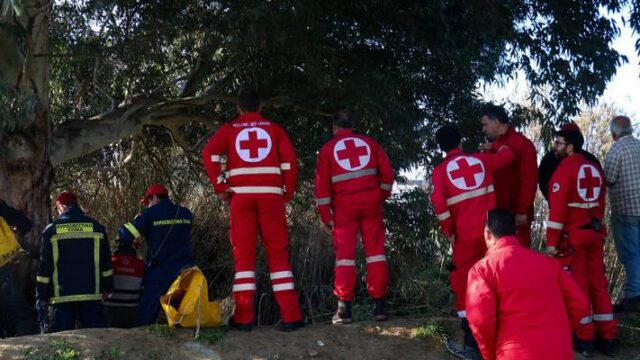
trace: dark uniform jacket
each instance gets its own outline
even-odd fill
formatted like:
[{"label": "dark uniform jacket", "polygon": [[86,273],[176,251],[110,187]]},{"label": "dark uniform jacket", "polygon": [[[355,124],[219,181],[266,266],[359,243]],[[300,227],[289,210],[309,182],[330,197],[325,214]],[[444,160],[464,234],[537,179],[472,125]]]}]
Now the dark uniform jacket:
[{"label": "dark uniform jacket", "polygon": [[143,284],[154,284],[163,283],[174,280],[182,269],[194,265],[191,246],[192,213],[186,208],[176,205],[168,199],[162,199],[158,204],[144,209],[134,220],[120,227],[118,234],[119,240],[126,244],[132,244],[133,240],[140,236],[145,236],[147,248],[145,261],[147,265],[144,276]]},{"label": "dark uniform jacket", "polygon": [[75,206],[70,206],[60,217],[46,227],[42,235],[42,245],[37,274],[37,299],[48,301],[52,304],[85,301],[97,301],[101,299],[103,292],[108,292],[112,290],[112,267],[107,236],[104,227],[97,221],[85,215],[81,209]]}]

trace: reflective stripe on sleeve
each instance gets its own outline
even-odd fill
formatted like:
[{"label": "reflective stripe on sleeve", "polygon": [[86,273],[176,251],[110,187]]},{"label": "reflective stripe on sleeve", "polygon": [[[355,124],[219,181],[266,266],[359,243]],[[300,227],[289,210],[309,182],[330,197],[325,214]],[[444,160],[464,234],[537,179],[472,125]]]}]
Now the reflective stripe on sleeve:
[{"label": "reflective stripe on sleeve", "polygon": [[392,189],[392,184],[386,183],[380,183],[380,187],[382,190],[391,191]]},{"label": "reflective stripe on sleeve", "polygon": [[552,221],[547,221],[547,228],[559,230],[561,230],[564,228],[564,224]]},{"label": "reflective stripe on sleeve", "polygon": [[328,205],[331,204],[331,198],[329,197],[325,198],[317,198],[316,201],[316,206],[324,205]]},{"label": "reflective stripe on sleeve", "polygon": [[256,285],[254,284],[234,284],[232,290],[233,292],[246,291],[255,291],[256,289]]},{"label": "reflective stripe on sleeve", "polygon": [[134,238],[137,238],[141,236],[141,235],[139,232],[131,222],[124,224],[124,227],[132,234]]},{"label": "reflective stripe on sleeve", "polygon": [[447,205],[453,205],[463,201],[488,194],[494,192],[494,188],[493,184],[488,186],[471,191],[467,192],[451,197],[446,200]]},{"label": "reflective stripe on sleeve", "polygon": [[234,278],[236,279],[255,278],[255,272],[253,271],[239,271],[241,272],[236,272]]},{"label": "reflective stripe on sleeve", "polygon": [[597,207],[600,205],[597,203],[568,203],[567,207],[579,208],[588,209]]},{"label": "reflective stripe on sleeve", "polygon": [[285,278],[293,278],[293,275],[291,271],[280,271],[278,272],[270,273],[270,278],[271,280],[275,280]]},{"label": "reflective stripe on sleeve", "polygon": [[593,316],[593,320],[596,321],[610,321],[614,320],[614,314],[594,314]]},{"label": "reflective stripe on sleeve", "polygon": [[102,277],[106,277],[114,275],[113,274],[113,269],[109,269],[111,270],[104,271],[101,273]]},{"label": "reflective stripe on sleeve", "polygon": [[267,193],[283,195],[283,189],[279,187],[263,186],[240,186],[238,187],[231,187],[230,189],[234,192],[240,194],[246,194]]},{"label": "reflective stripe on sleeve", "polygon": [[451,215],[449,211],[445,211],[445,212],[438,214],[437,215],[438,220],[443,221],[449,218]]},{"label": "reflective stripe on sleeve", "polygon": [[368,264],[378,262],[386,262],[386,256],[384,255],[377,255],[375,256],[367,257],[366,259],[366,263]]},{"label": "reflective stripe on sleeve", "polygon": [[356,265],[355,260],[343,259],[339,260],[336,260],[336,262],[335,266],[354,266]]},{"label": "reflective stripe on sleeve", "polygon": [[281,163],[280,165],[280,169],[283,170],[291,170],[291,164],[289,163]]},{"label": "reflective stripe on sleeve", "polygon": [[283,291],[290,290],[294,290],[294,283],[285,283],[281,284],[277,284],[273,285],[273,292]]},{"label": "reflective stripe on sleeve", "polygon": [[38,283],[49,284],[50,282],[50,277],[38,276],[37,275],[37,279],[36,277]]},{"label": "reflective stripe on sleeve", "polygon": [[211,155],[211,162],[215,162],[213,163],[220,162],[221,160],[221,156],[219,155]]},{"label": "reflective stripe on sleeve", "polygon": [[248,168],[237,168],[229,170],[226,177],[230,177],[240,175],[249,175],[266,174],[270,174],[281,175],[281,170],[277,167],[252,167]]},{"label": "reflective stripe on sleeve", "polygon": [[365,176],[376,175],[377,173],[377,169],[362,169],[364,170],[360,170],[334,176],[331,178],[331,182],[334,183],[342,181],[361,177]]},{"label": "reflective stripe on sleeve", "polygon": [[592,316],[587,316],[580,319],[580,324],[584,325],[588,324],[592,322],[593,318]]}]

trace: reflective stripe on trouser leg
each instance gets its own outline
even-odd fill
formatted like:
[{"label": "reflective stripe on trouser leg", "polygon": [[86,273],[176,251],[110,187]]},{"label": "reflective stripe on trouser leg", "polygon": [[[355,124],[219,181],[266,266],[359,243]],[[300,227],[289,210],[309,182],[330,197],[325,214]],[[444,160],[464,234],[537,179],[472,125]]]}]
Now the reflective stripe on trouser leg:
[{"label": "reflective stripe on trouser leg", "polygon": [[355,253],[359,224],[358,211],[342,207],[336,207],[334,210],[334,220],[333,239],[336,261],[334,283],[334,293],[338,299],[345,301],[349,301],[353,300],[357,277],[357,269],[355,263]]},{"label": "reflective stripe on trouser leg", "polygon": [[255,210],[256,199],[252,199],[251,195],[240,194],[236,194],[231,198],[230,209],[230,221],[231,225],[230,238],[235,264],[235,271],[232,295],[235,302],[234,318],[234,322],[240,324],[252,324],[254,320],[254,311],[253,302],[256,290],[255,281],[255,264],[257,240],[257,214]]},{"label": "reflective stripe on trouser leg", "polygon": [[298,295],[294,288],[294,279],[289,260],[289,242],[288,231],[286,221],[284,200],[282,196],[268,196],[263,198],[257,199],[257,206],[259,215],[258,219],[264,248],[270,273],[270,278],[275,299],[278,304],[281,316],[283,322],[294,322],[302,320],[302,315],[298,301]]},{"label": "reflective stripe on trouser leg", "polygon": [[587,269],[589,278],[591,302],[592,302],[594,326],[595,326],[599,335],[605,339],[612,339],[616,338],[617,332],[617,320],[614,319],[613,312],[613,308],[608,289],[608,282],[605,274],[604,259],[604,248],[602,236],[592,231],[585,231],[595,236],[590,237],[591,248],[587,255]]},{"label": "reflective stripe on trouser leg", "polygon": [[456,239],[453,251],[453,259],[454,268],[450,274],[450,282],[452,291],[454,295],[454,306],[456,311],[460,312],[465,310],[465,301],[467,285],[468,272],[478,260],[482,259],[486,251],[486,247],[484,239],[481,235],[473,239],[464,238]]},{"label": "reflective stripe on trouser leg", "polygon": [[360,228],[362,235],[362,241],[366,256],[366,275],[367,289],[368,293],[372,298],[377,299],[386,297],[389,279],[389,274],[387,260],[385,254],[384,241],[385,243],[385,230],[382,213],[382,206],[377,202],[372,209],[364,210],[360,210]]}]

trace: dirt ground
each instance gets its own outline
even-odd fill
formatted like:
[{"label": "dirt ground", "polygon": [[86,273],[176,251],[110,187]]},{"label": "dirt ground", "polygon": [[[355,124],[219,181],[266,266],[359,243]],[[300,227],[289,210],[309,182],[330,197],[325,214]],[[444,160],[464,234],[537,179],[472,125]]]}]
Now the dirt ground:
[{"label": "dirt ground", "polygon": [[[445,351],[442,343],[444,334],[450,334],[454,338],[461,339],[455,318],[426,319],[422,318],[396,318],[384,323],[363,321],[344,326],[326,324],[313,324],[292,333],[281,333],[272,326],[262,326],[249,333],[225,330],[203,330],[199,340],[193,341],[194,329],[171,330],[164,326],[133,329],[92,329],[71,331],[54,334],[5,339],[0,340],[0,360],[136,360],[193,359],[234,360],[335,359],[363,360],[368,359],[455,359]],[[640,359],[640,348],[624,345],[616,359]],[[437,331],[424,333],[425,324],[436,324]]]}]

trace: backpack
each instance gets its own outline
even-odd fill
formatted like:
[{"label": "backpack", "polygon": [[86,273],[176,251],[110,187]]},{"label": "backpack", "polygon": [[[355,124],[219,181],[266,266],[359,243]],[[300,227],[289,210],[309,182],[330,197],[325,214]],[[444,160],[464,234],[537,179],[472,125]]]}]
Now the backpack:
[{"label": "backpack", "polygon": [[165,313],[170,327],[179,326],[185,328],[197,328],[196,334],[199,332],[200,327],[219,327],[221,322],[220,303],[215,301],[210,302],[208,298],[208,288],[207,281],[204,275],[197,266],[193,266],[182,271],[170,287],[166,294],[160,298],[161,305]]},{"label": "backpack", "polygon": [[19,244],[17,240],[16,234],[6,221],[0,215],[0,267],[4,266],[12,260],[22,249]]}]

